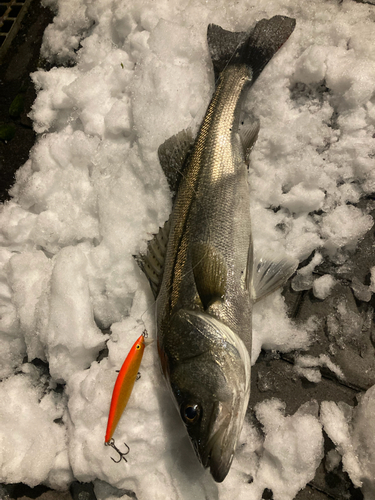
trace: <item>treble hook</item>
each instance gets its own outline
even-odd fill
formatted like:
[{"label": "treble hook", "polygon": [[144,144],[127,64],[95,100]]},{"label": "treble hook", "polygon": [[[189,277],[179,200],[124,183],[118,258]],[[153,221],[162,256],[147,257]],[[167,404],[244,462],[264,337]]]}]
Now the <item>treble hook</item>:
[{"label": "treble hook", "polygon": [[129,453],[130,449],[128,445],[124,442],[124,444],[127,448],[127,451],[123,453],[116,447],[115,442],[113,438],[112,438],[107,442],[105,442],[106,447],[107,446],[111,446],[120,456],[119,460],[117,461],[113,458],[111,457],[112,460],[116,463],[120,463],[123,458],[127,463],[125,456],[126,455]]}]

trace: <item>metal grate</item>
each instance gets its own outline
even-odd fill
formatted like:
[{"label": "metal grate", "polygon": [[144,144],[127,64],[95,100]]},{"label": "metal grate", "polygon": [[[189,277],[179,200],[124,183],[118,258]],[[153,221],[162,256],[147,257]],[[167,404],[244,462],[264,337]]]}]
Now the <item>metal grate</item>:
[{"label": "metal grate", "polygon": [[0,62],[9,47],[13,39],[17,33],[23,18],[32,0],[14,0],[2,1],[0,0]]}]

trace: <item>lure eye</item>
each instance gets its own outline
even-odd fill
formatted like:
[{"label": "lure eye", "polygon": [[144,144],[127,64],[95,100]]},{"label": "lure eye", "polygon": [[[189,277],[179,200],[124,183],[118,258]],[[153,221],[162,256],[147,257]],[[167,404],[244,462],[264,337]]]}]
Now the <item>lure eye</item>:
[{"label": "lure eye", "polygon": [[137,344],[136,347],[137,350],[139,350],[141,346],[139,345],[141,344]]},{"label": "lure eye", "polygon": [[200,416],[201,410],[199,405],[195,404],[188,403],[181,406],[181,414],[182,418],[186,424],[193,424],[197,422]]}]

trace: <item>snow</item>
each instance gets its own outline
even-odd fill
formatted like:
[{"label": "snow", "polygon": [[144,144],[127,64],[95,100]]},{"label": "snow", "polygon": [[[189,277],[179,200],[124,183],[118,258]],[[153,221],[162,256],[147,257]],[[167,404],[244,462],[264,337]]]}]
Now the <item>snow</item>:
[{"label": "snow", "polygon": [[[263,401],[255,410],[263,435],[246,419],[233,466],[225,482],[218,486],[198,463],[160,372],[155,345],[146,348],[139,379],[115,435],[120,450],[124,441],[131,447],[127,463],[115,464],[109,459],[115,452],[103,444],[110,398],[117,371],[134,341],[146,327],[151,337],[155,336],[153,300],[149,285],[133,259],[171,212],[171,197],[157,158],[157,147],[168,137],[190,126],[196,132],[214,87],[213,74],[206,43],[206,26],[213,22],[233,31],[247,30],[257,20],[280,13],[297,18],[296,31],[259,78],[244,105],[244,120],[255,115],[260,121],[260,135],[252,153],[249,177],[255,251],[285,252],[302,261],[314,254],[293,280],[293,290],[313,290],[317,297],[324,300],[334,284],[331,277],[312,275],[327,256],[343,265],[374,222],[369,214],[352,204],[374,191],[375,65],[374,7],[353,2],[245,1],[231,4],[223,0],[194,1],[44,0],[44,4],[54,8],[57,16],[45,32],[41,55],[59,66],[32,74],[38,93],[30,115],[38,138],[27,162],[18,170],[11,200],[0,210],[0,443],[1,482],[50,485],[65,490],[73,478],[93,482],[99,499],[118,497],[116,488],[135,492],[138,499],[242,498],[260,500],[264,488],[272,489],[274,500],[290,500],[312,479],[323,455],[322,424],[343,457],[344,467],[369,499],[373,491],[374,444],[367,436],[374,397],[369,391],[355,411],[352,430],[346,413],[335,403],[323,402],[318,420],[318,404],[312,403],[285,417],[285,405],[279,400]],[[279,290],[254,306],[252,363],[264,348],[286,352],[307,349],[312,341],[316,320],[296,325],[289,318]],[[339,302],[336,313],[328,319],[328,333],[339,345],[361,330],[360,318]],[[319,365],[340,372],[327,357],[304,361],[300,367],[319,379]],[[353,284],[356,294],[367,297],[375,288],[374,268],[369,289]],[[36,358],[48,363],[49,375],[30,363]],[[367,438],[369,449],[365,454],[354,453]]]},{"label": "snow", "polygon": [[320,382],[322,377],[318,367],[324,367],[328,369],[335,374],[338,379],[342,380],[346,379],[341,369],[331,361],[327,354],[321,354],[318,358],[310,355],[297,355],[295,358],[295,363],[294,367],[298,375],[305,377],[308,381],[316,383]]},{"label": "snow", "polygon": [[350,423],[352,416],[352,408],[343,404],[337,404],[331,401],[326,401],[321,404],[320,415],[320,419],[325,431],[335,445],[337,450],[342,457],[343,470],[348,472],[353,483],[357,487],[362,486],[361,477],[362,472],[358,458],[351,439]]},{"label": "snow", "polygon": [[55,421],[64,417],[66,410],[66,397],[59,395],[53,391],[45,392],[44,385],[48,383],[46,379],[34,366],[26,365],[23,369],[24,373],[15,375],[1,382],[0,418],[2,423],[1,444],[1,482],[13,483],[24,482],[31,486],[35,486],[42,482],[56,489],[63,487],[72,479],[66,444],[67,434],[65,426]]},{"label": "snow", "polygon": [[361,282],[357,277],[353,277],[351,285],[351,287],[357,299],[362,301],[365,302],[369,302],[371,299],[372,294],[371,289],[371,287],[365,285],[361,283]]},{"label": "snow", "polygon": [[307,265],[302,268],[298,270],[292,281],[292,287],[294,291],[308,290],[312,288],[314,283],[314,279],[312,275],[313,271],[314,271],[316,266],[320,265],[323,261],[323,257],[321,253],[316,252],[311,260]]},{"label": "snow", "polygon": [[276,398],[256,405],[255,410],[258,419],[263,425],[266,436],[263,445],[262,454],[254,488],[257,494],[256,498],[260,498],[265,487],[273,490],[275,500],[293,500],[298,491],[309,481],[314,478],[315,471],[323,457],[323,440],[322,427],[317,418],[318,404],[313,402],[302,405],[298,411],[292,416],[284,416],[285,404]]},{"label": "snow", "polygon": [[322,300],[326,299],[328,297],[336,282],[336,280],[330,275],[326,274],[314,280],[313,285],[313,290],[314,296]]},{"label": "snow", "polygon": [[375,490],[375,462],[374,421],[373,417],[375,409],[375,386],[373,386],[360,398],[358,406],[354,409],[342,403],[337,404],[333,402],[323,402],[321,406],[320,418],[326,432],[336,446],[336,450],[341,456],[344,471],[347,471],[354,485],[358,486],[362,486],[362,490],[365,500],[370,500],[374,498]]}]

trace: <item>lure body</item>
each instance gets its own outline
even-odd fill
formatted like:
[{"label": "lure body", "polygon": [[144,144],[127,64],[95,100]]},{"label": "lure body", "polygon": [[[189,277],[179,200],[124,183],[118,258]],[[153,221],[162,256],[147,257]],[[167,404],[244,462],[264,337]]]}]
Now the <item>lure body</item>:
[{"label": "lure body", "polygon": [[105,443],[109,443],[130,397],[139,369],[143,355],[146,343],[144,333],[135,342],[125,360],[117,377],[113,391],[109,414],[105,439]]}]

